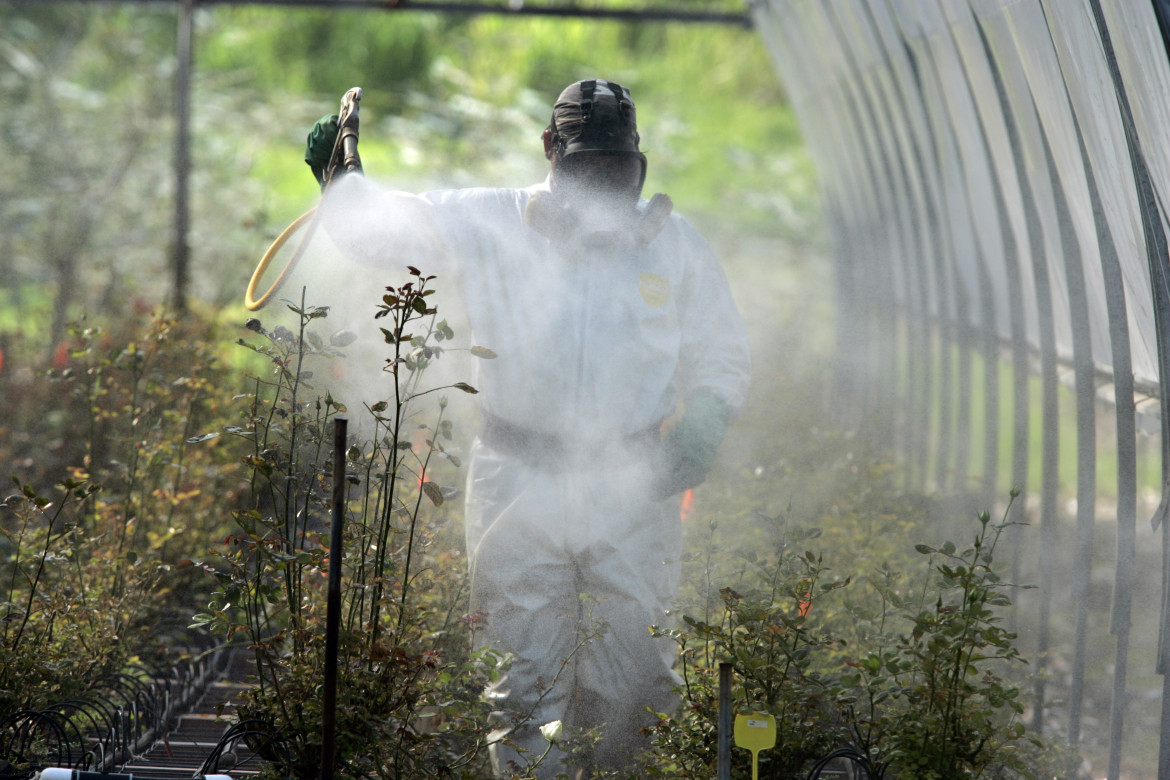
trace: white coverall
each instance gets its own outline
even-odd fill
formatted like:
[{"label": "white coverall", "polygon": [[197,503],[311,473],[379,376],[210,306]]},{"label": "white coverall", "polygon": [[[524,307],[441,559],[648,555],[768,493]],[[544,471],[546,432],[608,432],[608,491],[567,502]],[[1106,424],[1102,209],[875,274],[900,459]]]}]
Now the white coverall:
[{"label": "white coverall", "polygon": [[[342,224],[328,232],[346,236],[343,249],[369,264],[418,265],[425,273],[438,273],[432,241],[437,233],[445,261],[457,275],[476,343],[496,351],[499,358],[475,363],[486,428],[472,446],[466,492],[466,540],[471,569],[472,607],[486,611],[488,643],[515,656],[508,674],[487,692],[498,710],[496,737],[509,736],[491,750],[497,774],[540,756],[547,746],[538,727],[555,720],[582,727],[604,726],[595,759],[603,765],[623,767],[647,744],[637,731],[652,721],[645,708],[664,713],[675,706],[674,644],[651,636],[650,625],[665,625],[678,588],[681,542],[677,496],[664,499],[652,495],[660,425],[691,392],[704,389],[722,398],[734,415],[744,403],[750,368],[746,334],[719,262],[698,232],[676,213],[652,242],[640,245],[624,234],[601,249],[561,252],[524,220],[527,201],[549,183],[525,189],[446,190],[418,196],[381,190],[360,177],[348,176],[332,187],[323,207]],[[544,778],[562,770],[559,751],[553,750],[537,772]],[[604,633],[582,645],[582,623]]]}]

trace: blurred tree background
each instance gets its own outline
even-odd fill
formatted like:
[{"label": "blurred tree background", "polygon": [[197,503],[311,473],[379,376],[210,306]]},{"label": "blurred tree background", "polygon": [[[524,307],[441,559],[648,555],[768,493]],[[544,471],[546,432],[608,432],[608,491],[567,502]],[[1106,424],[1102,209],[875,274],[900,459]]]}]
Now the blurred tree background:
[{"label": "blurred tree background", "polygon": [[[731,25],[433,13],[420,11],[301,9],[226,3],[196,9],[191,103],[190,297],[193,304],[235,314],[257,257],[280,230],[316,200],[316,188],[301,159],[304,135],[319,116],[336,111],[339,98],[350,86],[363,86],[361,147],[368,174],[409,190],[451,185],[524,186],[545,175],[539,137],[558,89],[578,78],[605,75],[631,87],[638,103],[643,144],[651,163],[647,192],[664,191],[715,240],[749,231],[803,242],[815,239],[817,222],[813,175],[791,113],[761,43],[751,31]],[[64,339],[67,323],[84,315],[120,317],[131,303],[149,311],[169,300],[174,216],[178,3],[0,3],[0,151],[5,161],[0,187],[0,345],[8,362],[51,354]],[[687,4],[691,10],[742,11],[736,3]]]}]

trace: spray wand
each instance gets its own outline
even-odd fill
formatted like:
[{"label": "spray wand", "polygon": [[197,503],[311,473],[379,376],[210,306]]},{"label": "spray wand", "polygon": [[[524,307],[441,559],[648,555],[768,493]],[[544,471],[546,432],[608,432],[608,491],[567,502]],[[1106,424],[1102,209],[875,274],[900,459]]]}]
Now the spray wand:
[{"label": "spray wand", "polygon": [[[245,305],[248,310],[255,311],[265,306],[283,285],[304,254],[319,223],[319,209],[314,207],[290,224],[277,238],[263,255],[252,275],[245,294]],[[358,105],[362,96],[362,88],[353,86],[341,99],[338,122],[339,130],[322,182],[322,193],[326,191],[339,171],[347,173],[363,173],[357,149],[359,121]],[[294,234],[306,225],[308,226],[290,258],[273,283],[263,295],[255,297],[262,277],[277,254]]]},{"label": "spray wand", "polygon": [[343,169],[348,173],[362,173],[362,166],[357,152],[359,116],[358,111],[358,104],[362,96],[362,88],[354,87],[345,93],[341,100],[339,119],[339,131],[325,176],[323,188],[329,185],[337,171]]}]

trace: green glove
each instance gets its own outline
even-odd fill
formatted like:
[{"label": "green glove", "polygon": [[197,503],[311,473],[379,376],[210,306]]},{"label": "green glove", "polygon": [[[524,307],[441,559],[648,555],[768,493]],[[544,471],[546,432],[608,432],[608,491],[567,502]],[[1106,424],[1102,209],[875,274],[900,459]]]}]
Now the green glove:
[{"label": "green glove", "polygon": [[663,464],[655,483],[655,493],[660,498],[666,498],[703,483],[713,463],[717,449],[723,438],[730,420],[730,411],[724,401],[709,391],[699,390],[690,398],[685,412],[679,424],[667,434],[663,442]]},{"label": "green glove", "polygon": [[323,117],[315,123],[306,140],[305,161],[310,167],[319,184],[324,185],[325,172],[329,165],[339,132],[339,115],[333,114]]}]

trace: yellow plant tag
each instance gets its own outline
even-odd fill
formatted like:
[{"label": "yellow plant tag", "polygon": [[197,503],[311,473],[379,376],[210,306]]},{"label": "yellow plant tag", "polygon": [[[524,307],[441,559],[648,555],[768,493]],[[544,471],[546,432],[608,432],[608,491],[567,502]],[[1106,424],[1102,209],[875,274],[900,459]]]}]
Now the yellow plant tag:
[{"label": "yellow plant tag", "polygon": [[758,751],[775,747],[776,739],[776,725],[774,716],[766,713],[751,713],[749,714],[738,714],[735,719],[733,735],[736,746],[749,750],[752,754],[752,780],[758,780]]},{"label": "yellow plant tag", "polygon": [[774,747],[776,740],[776,724],[773,715],[763,713],[737,714],[734,725],[734,741],[737,746],[754,752]]}]

